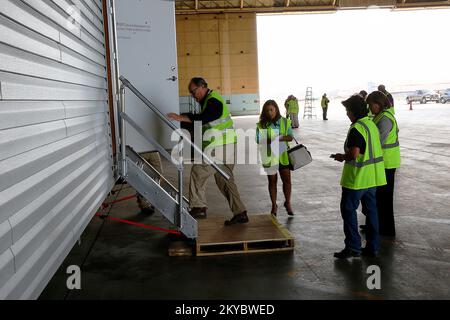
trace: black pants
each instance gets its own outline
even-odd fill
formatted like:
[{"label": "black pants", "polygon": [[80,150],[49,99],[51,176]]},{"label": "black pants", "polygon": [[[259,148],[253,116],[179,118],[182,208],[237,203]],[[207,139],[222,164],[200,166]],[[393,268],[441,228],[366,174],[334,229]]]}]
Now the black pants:
[{"label": "black pants", "polygon": [[326,108],[323,108],[323,120],[326,120],[327,118],[327,111],[328,107],[324,107]]},{"label": "black pants", "polygon": [[378,217],[379,223],[379,231],[380,235],[391,236],[396,236],[395,226],[393,204],[395,173],[396,169],[385,169],[387,185],[382,186],[377,188],[376,196],[377,202]]}]

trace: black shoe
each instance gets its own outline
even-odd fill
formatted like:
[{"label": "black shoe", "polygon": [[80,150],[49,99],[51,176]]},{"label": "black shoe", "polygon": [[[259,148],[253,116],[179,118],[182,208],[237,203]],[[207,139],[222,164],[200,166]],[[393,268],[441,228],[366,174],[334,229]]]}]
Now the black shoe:
[{"label": "black shoe", "polygon": [[193,207],[189,212],[190,215],[195,219],[206,219],[207,217],[207,212],[206,214],[207,208],[205,207]]},{"label": "black shoe", "polygon": [[284,206],[286,210],[288,215],[290,216],[294,216],[294,213],[289,211],[288,210],[287,204],[288,203],[284,202]]},{"label": "black shoe", "polygon": [[374,258],[377,257],[377,252],[375,252],[366,248],[362,248],[361,255],[366,257],[370,257]]},{"label": "black shoe", "polygon": [[335,258],[344,259],[346,259],[352,257],[359,257],[361,254],[359,252],[352,250],[348,248],[344,248],[343,250],[339,252],[335,252],[334,255]]},{"label": "black shoe", "polygon": [[228,226],[236,224],[243,224],[248,222],[249,221],[246,210],[245,211],[241,213],[233,216],[234,217],[229,220],[226,220],[224,224],[226,225],[224,226]]},{"label": "black shoe", "polygon": [[359,226],[361,233],[365,233],[366,231],[366,225],[361,225]]},{"label": "black shoe", "polygon": [[275,211],[271,211],[271,214],[276,217],[277,215],[277,211],[278,207],[277,205]]}]

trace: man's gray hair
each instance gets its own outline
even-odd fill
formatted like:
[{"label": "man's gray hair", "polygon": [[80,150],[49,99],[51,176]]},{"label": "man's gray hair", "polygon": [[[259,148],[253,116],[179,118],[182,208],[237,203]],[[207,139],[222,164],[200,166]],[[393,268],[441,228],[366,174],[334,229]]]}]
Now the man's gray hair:
[{"label": "man's gray hair", "polygon": [[192,83],[198,87],[202,86],[207,88],[208,86],[208,85],[204,78],[199,77],[195,77],[191,79],[190,83]]}]

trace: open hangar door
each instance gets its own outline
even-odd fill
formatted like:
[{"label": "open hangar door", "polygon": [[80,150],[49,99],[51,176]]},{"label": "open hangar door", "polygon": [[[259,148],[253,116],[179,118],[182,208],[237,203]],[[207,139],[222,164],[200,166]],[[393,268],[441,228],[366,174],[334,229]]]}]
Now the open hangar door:
[{"label": "open hangar door", "polygon": [[100,0],[1,0],[0,5],[0,283],[0,299],[30,299],[37,298],[77,240],[111,189],[114,183],[112,133],[108,102],[108,86],[103,7],[104,3]]},{"label": "open hangar door", "polygon": [[[199,0],[175,0],[177,31],[177,42],[180,86],[179,91],[181,112],[199,112],[199,107],[189,94],[187,87],[189,80],[195,76],[202,76],[207,80],[211,89],[216,90],[223,95],[230,107],[232,115],[252,115],[259,114],[260,106],[260,94],[256,14],[308,12],[329,12],[348,9],[362,9],[372,7],[400,9],[442,7],[449,7],[449,0],[428,1],[414,0],[267,0],[239,0],[221,1]],[[286,45],[286,54],[292,54]]]}]

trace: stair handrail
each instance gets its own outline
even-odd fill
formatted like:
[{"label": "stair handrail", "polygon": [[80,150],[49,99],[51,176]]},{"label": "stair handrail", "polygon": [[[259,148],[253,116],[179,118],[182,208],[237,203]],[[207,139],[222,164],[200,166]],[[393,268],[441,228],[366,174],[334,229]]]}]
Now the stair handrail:
[{"label": "stair handrail", "polygon": [[150,109],[167,125],[179,134],[181,138],[193,147],[196,151],[202,155],[203,159],[215,169],[221,176],[227,180],[231,177],[225,172],[207,155],[187,136],[171,121],[167,119],[165,115],[152,103],[136,88],[132,85],[130,81],[123,76],[120,76],[120,80],[125,87],[126,87]]}]

